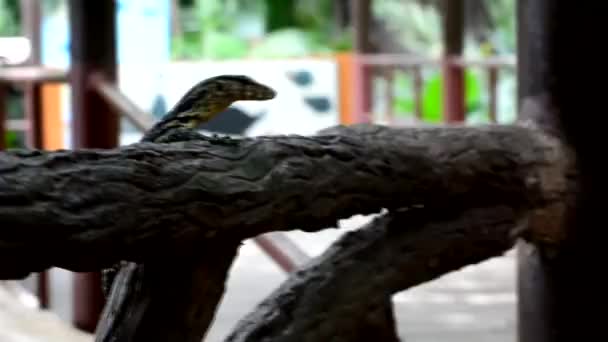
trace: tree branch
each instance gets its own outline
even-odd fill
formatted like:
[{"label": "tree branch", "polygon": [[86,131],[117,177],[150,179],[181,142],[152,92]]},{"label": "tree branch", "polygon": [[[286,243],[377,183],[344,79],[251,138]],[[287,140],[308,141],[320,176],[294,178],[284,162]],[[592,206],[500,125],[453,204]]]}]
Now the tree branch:
[{"label": "tree branch", "polygon": [[163,262],[136,264],[130,263],[117,274],[95,335],[98,342],[137,341],[169,341],[200,342],[204,337],[215,315],[217,307],[224,293],[226,279],[240,243],[239,241],[215,241],[215,243],[201,246],[189,256],[175,259],[170,256]]},{"label": "tree branch", "polygon": [[371,125],[349,129],[341,128],[312,137],[290,136],[247,138],[230,144],[203,137],[200,141],[165,144],[140,143],[112,150],[44,151],[13,151],[0,153],[0,258],[7,261],[0,268],[0,278],[16,278],[53,266],[79,271],[98,270],[120,260],[137,261],[163,259],[168,255],[190,250],[205,240],[226,237],[241,240],[269,231],[299,229],[312,231],[334,226],[338,219],[377,212],[382,208],[393,209],[412,206],[465,208],[496,205],[532,208],[545,205],[546,201],[559,201],[564,191],[565,176],[561,147],[535,130],[516,126],[444,127],[398,129]]},{"label": "tree branch", "polygon": [[431,280],[462,267],[500,255],[512,247],[514,240],[513,230],[525,224],[526,212],[505,206],[495,206],[461,212],[424,209],[418,209],[383,215],[357,231],[347,233],[321,255],[293,274],[273,293],[256,307],[254,311],[239,322],[226,342],[263,341],[327,341],[336,338],[347,341],[358,340],[369,314],[385,306],[385,300],[395,293]]}]

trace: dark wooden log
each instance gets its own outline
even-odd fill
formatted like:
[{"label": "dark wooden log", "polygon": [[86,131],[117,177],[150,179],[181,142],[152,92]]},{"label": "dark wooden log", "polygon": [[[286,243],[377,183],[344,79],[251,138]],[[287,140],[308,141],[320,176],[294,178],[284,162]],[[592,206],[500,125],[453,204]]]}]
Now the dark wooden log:
[{"label": "dark wooden log", "polygon": [[[268,231],[299,229],[314,231],[333,226],[341,218],[388,209],[392,214],[383,220],[419,226],[420,235],[400,238],[394,229],[386,230],[382,244],[397,243],[398,254],[377,244],[371,247],[358,238],[353,248],[370,248],[366,258],[388,263],[389,257],[411,252],[403,266],[421,276],[391,281],[390,272],[403,273],[403,268],[393,269],[376,282],[384,287],[354,286],[367,297],[345,317],[340,309],[353,297],[333,295],[336,287],[324,287],[324,281],[336,270],[337,283],[360,275],[351,268],[363,258],[347,248],[334,251],[333,258],[345,260],[346,269],[329,257],[307,275],[312,279],[306,283],[324,300],[299,302],[291,309],[327,312],[325,325],[306,330],[312,336],[348,336],[341,321],[362,322],[355,330],[359,337],[381,333],[388,340],[397,340],[389,305],[390,294],[503,251],[524,230],[508,235],[523,217],[532,228],[530,237],[550,242],[560,241],[560,230],[547,229],[546,218],[561,218],[563,201],[570,188],[572,169],[570,156],[558,140],[535,129],[516,126],[442,127],[399,129],[370,125],[330,128],[313,137],[287,136],[249,138],[233,141],[204,137],[191,141],[168,144],[141,143],[109,150],[45,151],[11,151],[0,154],[0,258],[9,261],[2,264],[0,277],[13,278],[54,266],[80,271],[98,270],[122,259],[144,263],[135,273],[126,268],[119,275],[98,332],[98,341],[176,340],[197,341],[204,337],[223,292],[226,276],[240,241]],[[444,239],[459,256],[432,259],[432,271],[427,271],[429,253],[439,253],[448,246],[434,241]],[[293,318],[293,327],[300,332],[311,320]],[[314,305],[335,300],[335,312]],[[270,329],[262,327],[262,331],[283,331],[284,318]],[[477,207],[492,208],[491,213],[470,210]],[[506,229],[487,232],[491,224]],[[43,252],[35,256],[27,252],[33,248]],[[371,243],[374,237],[363,235]]]},{"label": "dark wooden log", "polygon": [[[53,266],[79,271],[98,270],[120,260],[136,261],[162,259],[165,255],[196,247],[203,241],[229,237],[238,241],[269,231],[300,229],[312,231],[334,226],[337,220],[355,215],[413,206],[450,207],[454,210],[499,204],[532,208],[547,205],[547,201],[559,202],[565,192],[567,167],[560,146],[533,129],[511,126],[503,126],[400,129],[372,126],[359,126],[337,134],[312,137],[290,136],[248,138],[227,144],[208,138],[195,141],[167,144],[140,143],[110,150],[46,151],[13,151],[0,153],[0,259],[5,261],[0,268],[0,278],[17,278]],[[39,253],[28,252],[35,248]]]},{"label": "dark wooden log", "polygon": [[101,320],[96,332],[96,341],[169,341],[200,342],[204,337],[215,315],[217,307],[224,293],[228,272],[236,255],[240,241],[229,240],[203,244],[196,249],[181,253],[177,259],[174,255],[168,255],[165,261],[140,264],[130,263],[119,272],[112,287],[112,292],[102,314]]},{"label": "dark wooden log", "polygon": [[[364,341],[361,336],[368,321],[373,320],[378,309],[386,307],[386,299],[397,292],[434,279],[451,271],[500,255],[511,248],[521,226],[526,224],[526,211],[505,206],[488,207],[461,212],[429,209],[414,209],[380,216],[361,229],[347,233],[330,246],[325,252],[294,273],[276,290],[256,307],[253,312],[240,321],[226,341],[234,342],[255,341],[328,341],[336,339],[347,341]],[[377,339],[385,342],[399,340],[396,336]],[[376,340],[377,336],[369,336],[368,341]]]}]

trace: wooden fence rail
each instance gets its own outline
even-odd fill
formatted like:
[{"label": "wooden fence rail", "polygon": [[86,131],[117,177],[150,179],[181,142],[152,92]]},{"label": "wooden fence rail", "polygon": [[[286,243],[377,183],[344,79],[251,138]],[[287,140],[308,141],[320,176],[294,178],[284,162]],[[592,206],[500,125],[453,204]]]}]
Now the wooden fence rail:
[{"label": "wooden fence rail", "polygon": [[[488,115],[491,122],[496,122],[497,116],[498,93],[497,87],[501,70],[515,72],[516,62],[514,58],[508,56],[500,57],[490,57],[482,59],[471,59],[460,57],[452,57],[440,59],[417,57],[407,55],[389,54],[361,54],[356,57],[355,69],[360,81],[354,84],[355,92],[364,98],[359,101],[359,105],[355,110],[359,121],[368,122],[373,119],[371,112],[374,105],[373,94],[364,90],[371,89],[371,83],[378,78],[384,79],[386,85],[381,100],[386,106],[384,117],[385,121],[394,123],[395,114],[392,107],[395,96],[394,92],[395,72],[403,72],[413,79],[412,96],[414,100],[414,117],[416,122],[422,122],[423,100],[423,70],[428,68],[439,69],[443,66],[450,65],[466,70],[474,68],[481,69],[486,73],[487,85],[486,91],[488,95]],[[451,115],[449,107],[444,109],[444,120],[448,119]],[[444,87],[443,91],[445,96],[446,89]],[[466,93],[459,96],[464,98]]]}]

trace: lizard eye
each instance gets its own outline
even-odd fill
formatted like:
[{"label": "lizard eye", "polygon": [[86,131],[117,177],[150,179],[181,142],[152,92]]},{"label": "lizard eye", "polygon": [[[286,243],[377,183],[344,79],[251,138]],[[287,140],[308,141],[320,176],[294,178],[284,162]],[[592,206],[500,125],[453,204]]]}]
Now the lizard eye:
[{"label": "lizard eye", "polygon": [[216,90],[219,91],[224,91],[225,88],[223,84],[219,83],[218,83],[216,87]]}]

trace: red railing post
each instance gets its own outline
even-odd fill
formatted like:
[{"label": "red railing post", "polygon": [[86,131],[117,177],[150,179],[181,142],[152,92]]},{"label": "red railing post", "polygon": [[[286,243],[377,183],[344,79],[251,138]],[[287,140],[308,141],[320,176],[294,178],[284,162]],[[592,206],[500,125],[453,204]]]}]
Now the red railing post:
[{"label": "red railing post", "polygon": [[464,0],[444,0],[443,35],[444,50],[443,67],[443,106],[444,120],[449,123],[456,122],[461,122],[465,120],[465,102],[464,71],[460,63],[456,63],[455,59],[461,57],[463,48],[464,24]]},{"label": "red railing post", "polygon": [[[43,118],[42,111],[41,90],[42,82],[33,81],[24,83],[24,106],[26,119],[30,122],[30,129],[27,135],[28,145],[35,148],[42,148],[42,120]],[[41,16],[41,5],[40,1],[34,0],[21,0],[20,4],[22,16],[22,24],[23,30],[30,42],[31,50],[31,55],[27,63],[32,66],[40,66],[41,60],[41,30],[40,26]]]},{"label": "red railing post", "polygon": [[262,249],[262,251],[272,258],[275,263],[285,272],[288,273],[294,271],[298,265],[297,261],[290,257],[286,251],[278,245],[274,243],[269,235],[259,235],[254,238],[254,242]]},{"label": "red railing post", "polygon": [[363,60],[360,55],[355,55],[353,65],[355,69],[353,73],[354,101],[354,110],[353,117],[355,118],[355,122],[371,122],[373,118],[371,114],[372,103],[371,98],[372,89],[371,84],[371,76],[370,67]]},{"label": "red railing post", "polygon": [[[43,131],[42,122],[43,118],[42,97],[42,82],[27,82],[24,86],[24,102],[25,116],[29,123],[29,128],[27,136],[28,146],[39,149],[43,148]],[[36,66],[40,66],[41,62],[41,29],[40,25],[41,17],[41,3],[37,0],[21,0],[20,5],[22,17],[22,23],[23,31],[30,41],[31,51],[31,55],[28,64]],[[49,296],[48,271],[43,271],[38,273],[37,278],[37,295],[41,308],[49,308]]]},{"label": "red railing post", "polygon": [[[116,77],[116,5],[114,1],[69,0],[69,13],[71,44],[71,71],[70,76],[72,96],[72,111],[73,115],[72,128],[72,139],[74,148],[115,148],[118,144],[118,113],[91,87],[91,76],[95,74],[102,74],[106,80],[115,81]],[[74,273],[74,322],[77,327],[90,332],[94,332],[104,304],[104,300],[101,290],[100,272]]]},{"label": "red railing post", "polygon": [[452,62],[450,58],[446,58],[443,67],[443,113],[445,122],[450,123],[461,122],[465,121],[465,102],[464,77],[463,68],[459,65]]},{"label": "red railing post", "polygon": [[371,70],[369,65],[363,61],[361,57],[370,52],[369,34],[369,30],[371,11],[371,0],[355,0],[351,7],[355,39],[355,51],[356,55],[353,64],[355,68],[354,73],[354,95],[355,99],[354,103],[355,111],[354,116],[358,122],[369,122],[373,119],[371,114],[372,104],[371,98],[372,90]]}]

